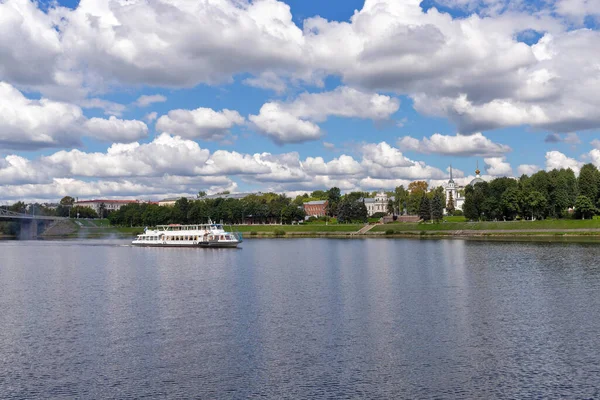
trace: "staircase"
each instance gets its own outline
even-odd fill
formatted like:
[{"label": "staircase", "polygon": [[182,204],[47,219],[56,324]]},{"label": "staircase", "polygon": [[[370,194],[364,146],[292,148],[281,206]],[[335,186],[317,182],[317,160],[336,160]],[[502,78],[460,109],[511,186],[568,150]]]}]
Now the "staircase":
[{"label": "staircase", "polygon": [[365,234],[379,224],[367,224],[357,232],[355,233],[358,235],[363,235]]}]

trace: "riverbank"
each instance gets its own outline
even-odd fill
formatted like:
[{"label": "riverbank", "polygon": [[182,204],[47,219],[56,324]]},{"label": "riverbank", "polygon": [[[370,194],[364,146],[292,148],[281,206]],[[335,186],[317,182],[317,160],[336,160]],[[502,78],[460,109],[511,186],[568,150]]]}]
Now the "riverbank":
[{"label": "riverbank", "polygon": [[[600,237],[600,218],[591,220],[556,220],[497,222],[472,222],[458,221],[438,223],[396,223],[371,225],[353,224],[345,224],[319,225],[315,224],[297,225],[242,225],[226,226],[227,230],[240,232],[247,238],[302,237],[340,237],[349,238],[372,237],[420,237],[427,238],[458,237],[534,237]],[[63,238],[95,239],[100,238],[130,238],[144,231],[142,227],[121,227],[109,226],[107,220],[71,220],[61,222],[41,236],[48,239]],[[7,235],[0,237],[6,239],[15,238]]]}]

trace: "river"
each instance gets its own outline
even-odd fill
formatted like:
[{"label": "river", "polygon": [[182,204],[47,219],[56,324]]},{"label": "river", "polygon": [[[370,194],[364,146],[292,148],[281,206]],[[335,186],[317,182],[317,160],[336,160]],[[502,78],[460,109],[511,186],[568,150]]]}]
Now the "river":
[{"label": "river", "polygon": [[600,245],[594,244],[560,243],[515,243],[453,240],[367,239],[257,239],[244,242],[241,249],[183,249],[135,248],[120,240],[50,241],[0,241],[0,397],[11,399],[34,398],[173,398],[240,399],[258,397],[278,399],[351,398],[600,398]]}]

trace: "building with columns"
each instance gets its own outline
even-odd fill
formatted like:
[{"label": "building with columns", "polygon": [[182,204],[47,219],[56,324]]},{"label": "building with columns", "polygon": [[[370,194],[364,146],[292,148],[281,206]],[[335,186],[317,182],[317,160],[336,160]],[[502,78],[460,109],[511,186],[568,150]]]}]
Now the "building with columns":
[{"label": "building with columns", "polygon": [[376,213],[382,212],[388,214],[388,201],[395,199],[393,197],[389,197],[385,192],[381,191],[381,192],[377,193],[374,198],[365,198],[364,203],[367,209],[368,216],[371,216]]}]

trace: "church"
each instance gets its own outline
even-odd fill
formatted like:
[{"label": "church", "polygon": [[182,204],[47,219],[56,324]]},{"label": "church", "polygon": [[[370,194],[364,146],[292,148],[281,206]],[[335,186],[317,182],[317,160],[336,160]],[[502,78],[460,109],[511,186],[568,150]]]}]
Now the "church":
[{"label": "church", "polygon": [[[446,201],[446,206],[443,213],[447,213],[446,208],[450,199],[452,198],[455,210],[462,210],[463,205],[465,200],[464,193],[464,186],[457,186],[453,179],[453,175],[452,166],[450,166],[450,178],[448,182],[445,187]],[[475,184],[480,182],[484,182],[480,175],[480,171],[478,167],[475,172],[475,178],[468,184],[473,187]]]}]

